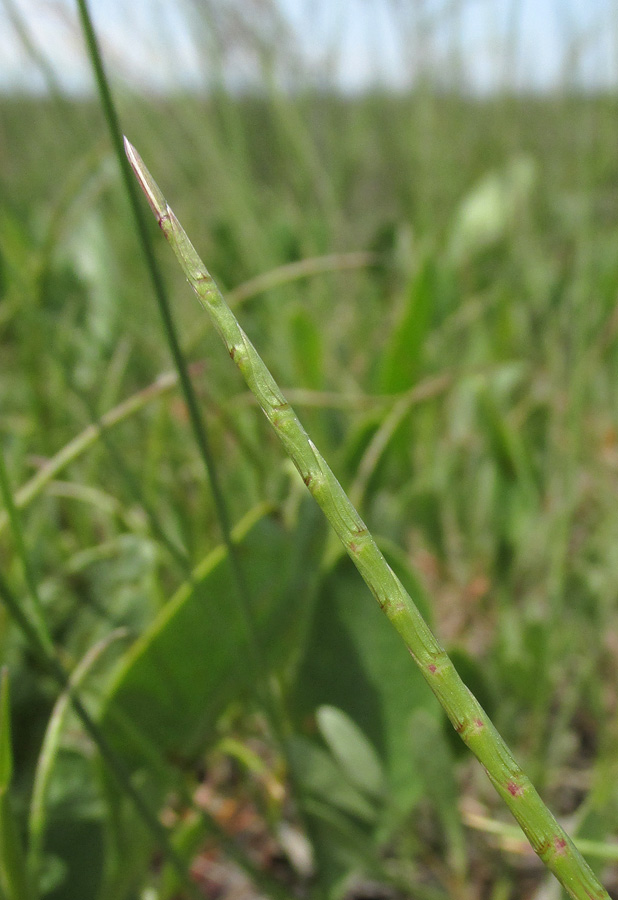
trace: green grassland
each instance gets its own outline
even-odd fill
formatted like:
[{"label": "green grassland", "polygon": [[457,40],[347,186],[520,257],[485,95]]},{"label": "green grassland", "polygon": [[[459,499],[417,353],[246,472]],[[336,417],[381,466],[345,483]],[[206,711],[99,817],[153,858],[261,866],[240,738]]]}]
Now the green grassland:
[{"label": "green grassland", "polygon": [[[504,97],[481,100],[424,89],[405,95],[269,94],[157,100],[118,95],[120,122],[158,181],[219,285],[234,300],[240,320],[402,578],[424,596],[423,611],[544,798],[574,836],[593,842],[587,856],[610,890],[618,890],[616,835],[618,813],[618,101],[608,96]],[[149,229],[212,448],[254,627],[251,641],[205,468],[173,365],[100,105],[58,98],[4,97],[0,105],[0,432],[16,515],[0,511],[0,572],[33,623],[42,614],[66,671],[83,664],[79,695],[155,815],[162,809],[185,867],[206,849],[243,867],[268,896],[354,896],[354,885],[369,879],[413,898],[528,898],[547,877],[521,843],[479,766],[461,750],[395,634],[331,539],[193,297],[153,222]],[[27,850],[34,897],[169,898],[191,896],[156,848],[157,842],[108,771],[31,646],[4,609],[0,611],[0,655],[11,675],[13,765],[9,806]],[[261,836],[260,852],[198,799],[200,788],[247,809]],[[312,876],[282,850],[282,825],[310,835],[315,861]],[[263,702],[264,670],[275,677],[288,749],[285,753]],[[70,458],[51,461],[85,431]],[[262,846],[276,844],[280,872]],[[5,877],[0,897],[13,897]]]}]

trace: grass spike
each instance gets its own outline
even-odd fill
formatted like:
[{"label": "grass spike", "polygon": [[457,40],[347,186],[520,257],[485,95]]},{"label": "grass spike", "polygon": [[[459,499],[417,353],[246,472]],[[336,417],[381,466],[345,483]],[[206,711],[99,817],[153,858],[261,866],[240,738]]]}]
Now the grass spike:
[{"label": "grass spike", "polygon": [[609,900],[609,896],[573,843],[546,806],[480,705],[462,681],[448,656],[424,621],[412,599],[385,560],[367,528],[284,397],[271,374],[239,324],[136,150],[125,137],[125,149],[130,163],[163,232],[173,248],[187,278],[211,318],[217,331],[307,486],[339,537],[379,604],[401,635],[426,680],[462,739],[482,764],[494,786],[507,805],[538,855],[574,900]]}]

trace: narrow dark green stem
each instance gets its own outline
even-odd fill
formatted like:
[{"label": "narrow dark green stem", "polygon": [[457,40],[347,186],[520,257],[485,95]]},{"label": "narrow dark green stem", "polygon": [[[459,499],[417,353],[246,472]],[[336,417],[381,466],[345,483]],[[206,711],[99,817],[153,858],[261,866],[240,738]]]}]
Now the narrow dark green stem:
[{"label": "narrow dark green stem", "polygon": [[[167,295],[154,253],[130,165],[124,152],[124,142],[110,88],[86,0],[77,0],[81,22],[101,101],[131,207],[142,248],[150,274],[166,334],[188,410],[194,433],[209,479],[216,512],[235,583],[238,606],[244,622],[247,647],[256,677],[259,692],[274,735],[284,756],[289,763],[286,740],[285,712],[269,682],[266,662],[258,639],[247,586],[236,548],[231,537],[231,524],[210,446],[206,429],[187,370],[176,332]],[[305,827],[310,835],[311,831],[309,823],[305,821]],[[288,765],[290,777],[294,778],[292,767]]]},{"label": "narrow dark green stem", "polygon": [[237,551],[231,538],[231,524],[204,422],[187,370],[176,332],[166,291],[155,257],[131,168],[124,152],[123,138],[118,118],[86,0],[77,0],[83,30],[102,105],[132,211],[139,238],[154,288],[165,331],[187,406],[196,441],[208,475],[217,516],[236,585],[239,606],[244,620],[248,650],[267,706],[272,714],[274,727],[278,731],[277,723],[279,716],[267,686],[266,668],[258,641],[249,602],[249,595]]},{"label": "narrow dark green stem", "polygon": [[130,204],[139,240],[151,279],[162,320],[166,337],[185,399],[197,444],[209,477],[214,500],[227,548],[232,545],[229,533],[229,521],[216,470],[205,426],[178,339],[164,283],[153,250],[145,217],[138,201],[137,191],[123,147],[123,139],[117,114],[86,1],[77,0],[82,25],[102,105],[116,156],[120,166],[124,185]]},{"label": "narrow dark green stem", "polygon": [[124,766],[108,743],[104,734],[88,712],[71,684],[70,677],[55,655],[48,647],[26,615],[1,574],[0,575],[0,599],[24,635],[30,648],[44,668],[62,691],[66,692],[70,699],[73,708],[85,729],[96,745],[106,765],[127,797],[129,797],[138,813],[154,837],[161,851],[177,872],[190,895],[197,900],[202,896],[188,874],[185,862],[175,851],[167,831],[133,785],[129,775]]}]

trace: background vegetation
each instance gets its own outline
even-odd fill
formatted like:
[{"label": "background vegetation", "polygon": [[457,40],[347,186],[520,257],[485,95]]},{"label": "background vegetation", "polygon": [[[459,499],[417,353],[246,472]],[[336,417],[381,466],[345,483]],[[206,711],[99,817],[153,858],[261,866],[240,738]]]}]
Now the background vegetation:
[{"label": "background vegetation", "polygon": [[[0,426],[6,478],[17,509],[0,511],[1,582],[35,623],[41,609],[58,656],[135,790],[170,833],[167,853],[98,754],[95,744],[5,607],[0,613],[0,654],[10,673],[12,772],[0,762],[0,819],[13,822],[26,852],[33,897],[174,898],[192,894],[177,870],[190,870],[199,896],[251,895],[444,898],[561,896],[511,826],[483,772],[460,749],[404,648],[327,532],[182,280],[168,247],[151,232],[208,432],[255,627],[251,643],[204,466],[177,382],[100,104],[93,96],[72,97],[49,70],[50,93],[0,98]],[[223,78],[236,34],[208,15],[201,20],[219,54],[211,89],[154,96],[114,79],[121,124],[159,181],[222,289],[238,304],[241,321],[403,579],[421,586],[429,621],[552,809],[587,846],[590,861],[618,897],[615,833],[618,822],[618,520],[615,500],[618,487],[618,101],[611,92],[497,93],[482,98],[426,76],[405,92],[375,88],[354,96],[300,78],[288,38],[276,44],[276,8],[265,5],[272,28],[260,59],[261,80],[240,91]],[[0,897],[20,896],[4,870]]]}]

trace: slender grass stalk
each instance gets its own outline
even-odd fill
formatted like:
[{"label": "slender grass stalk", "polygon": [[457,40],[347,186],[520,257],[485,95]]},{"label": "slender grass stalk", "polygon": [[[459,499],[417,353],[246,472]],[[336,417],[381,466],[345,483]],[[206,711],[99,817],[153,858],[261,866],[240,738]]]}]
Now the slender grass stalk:
[{"label": "slender grass stalk", "polygon": [[233,306],[255,296],[287,283],[319,274],[371,267],[377,265],[381,258],[378,253],[369,251],[354,251],[347,253],[337,253],[308,258],[281,265],[267,272],[258,275],[239,285],[228,293],[228,299],[229,305]]},{"label": "slender grass stalk", "polygon": [[249,594],[239,556],[231,536],[231,523],[208,434],[180,345],[166,291],[156,260],[128,160],[123,150],[123,138],[116,109],[89,11],[87,0],[76,0],[88,52],[93,68],[102,106],[127,193],[141,245],[153,285],[167,340],[178,375],[180,385],[187,407],[195,439],[208,476],[216,515],[227,552],[235,585],[238,607],[245,625],[247,648],[271,726],[285,754],[285,744],[282,739],[284,718],[282,710],[267,680],[263,649],[259,644]]},{"label": "slender grass stalk", "polygon": [[609,896],[567,834],[560,826],[512,755],[504,741],[476,699],[462,681],[450,659],[425,622],[413,601],[385,560],[364,523],[306,432],[259,355],[243,331],[137,152],[125,138],[127,156],[161,228],[172,247],[189,282],[212,319],[214,326],[311,493],[321,508],[382,609],[403,638],[419,669],[462,739],[482,764],[495,788],[506,803],[537,854],[574,900],[609,900]]},{"label": "slender grass stalk", "polygon": [[[122,134],[116,109],[86,0],[76,0],[88,51],[93,68],[103,110],[116,156],[118,160],[141,246],[152,282],[163,324],[166,338],[178,375],[180,384],[187,406],[194,435],[208,475],[217,515],[235,576],[241,582],[238,565],[231,539],[229,519],[208,437],[206,428],[188,372],[175,327],[163,280],[151,244],[146,225],[122,147]],[[240,593],[244,595],[240,585]]]}]

